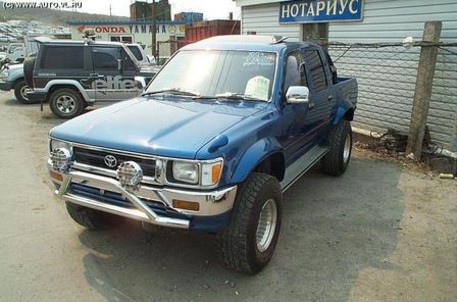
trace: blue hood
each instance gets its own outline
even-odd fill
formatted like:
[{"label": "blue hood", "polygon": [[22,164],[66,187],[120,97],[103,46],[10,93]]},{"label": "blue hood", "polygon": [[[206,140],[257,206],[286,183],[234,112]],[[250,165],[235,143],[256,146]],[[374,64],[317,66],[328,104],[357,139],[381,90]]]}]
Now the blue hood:
[{"label": "blue hood", "polygon": [[161,156],[194,159],[198,150],[219,134],[249,116],[266,107],[269,103],[255,102],[244,102],[194,101],[187,98],[175,98],[171,101],[160,97],[149,98],[140,97],[96,110],[66,122],[52,129],[50,133],[51,138],[54,138],[77,143],[113,149]]}]

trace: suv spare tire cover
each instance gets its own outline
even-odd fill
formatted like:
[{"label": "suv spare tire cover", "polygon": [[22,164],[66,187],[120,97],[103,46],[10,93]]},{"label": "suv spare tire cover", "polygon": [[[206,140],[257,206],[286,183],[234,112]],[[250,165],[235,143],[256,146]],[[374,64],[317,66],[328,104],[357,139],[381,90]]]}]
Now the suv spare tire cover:
[{"label": "suv spare tire cover", "polygon": [[36,57],[35,56],[31,57],[29,55],[24,61],[23,65],[24,73],[24,77],[26,82],[29,87],[33,87],[33,72],[36,59]]}]

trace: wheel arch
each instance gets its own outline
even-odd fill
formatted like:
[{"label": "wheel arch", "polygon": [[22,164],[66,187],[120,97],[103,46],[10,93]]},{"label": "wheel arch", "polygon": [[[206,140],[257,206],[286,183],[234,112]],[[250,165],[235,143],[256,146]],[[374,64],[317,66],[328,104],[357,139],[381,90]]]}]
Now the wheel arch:
[{"label": "wheel arch", "polygon": [[334,116],[332,120],[332,124],[335,125],[339,124],[342,120],[345,120],[352,121],[354,117],[355,107],[353,104],[346,100],[339,103]]},{"label": "wheel arch", "polygon": [[13,89],[15,89],[15,86],[21,81],[25,81],[27,85],[28,85],[24,77],[19,77],[14,80],[13,81]]},{"label": "wheel arch", "polygon": [[278,179],[278,183],[284,178],[285,168],[285,158],[279,143],[275,138],[264,138],[251,145],[249,149],[244,153],[235,170],[231,178],[231,183],[241,183],[253,172],[262,172],[273,176]]},{"label": "wheel arch", "polygon": [[46,100],[49,101],[49,98],[56,90],[61,89],[71,89],[77,92],[86,103],[91,101],[91,100],[81,85],[81,84],[76,81],[66,81],[55,80],[50,82],[49,82],[43,90],[47,91]]}]

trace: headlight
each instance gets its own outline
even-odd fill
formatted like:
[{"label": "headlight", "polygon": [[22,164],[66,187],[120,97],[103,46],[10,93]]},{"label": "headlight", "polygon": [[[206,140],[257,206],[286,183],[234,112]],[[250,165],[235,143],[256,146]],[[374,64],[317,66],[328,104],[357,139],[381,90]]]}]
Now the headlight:
[{"label": "headlight", "polygon": [[187,183],[194,184],[198,184],[199,178],[199,169],[198,164],[195,163],[183,162],[174,161],[172,164],[172,175],[174,180]]},{"label": "headlight", "polygon": [[69,143],[57,140],[51,139],[50,142],[50,153],[55,150],[61,148],[67,149],[70,153],[71,156],[73,153],[73,149],[71,144]]},{"label": "headlight", "polygon": [[179,182],[196,185],[200,185],[203,187],[209,187],[217,185],[220,179],[222,173],[223,159],[218,159],[214,161],[202,162],[187,162],[173,161],[171,170],[172,174],[172,181]]}]

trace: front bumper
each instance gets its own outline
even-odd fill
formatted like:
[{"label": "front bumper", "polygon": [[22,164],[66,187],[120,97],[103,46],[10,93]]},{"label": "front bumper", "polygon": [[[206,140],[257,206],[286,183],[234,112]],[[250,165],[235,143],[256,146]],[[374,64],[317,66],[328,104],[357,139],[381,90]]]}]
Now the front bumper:
[{"label": "front bumper", "polygon": [[[52,178],[56,188],[55,194],[62,197],[66,201],[97,210],[161,226],[185,229],[193,229],[201,231],[216,232],[224,227],[228,222],[235,199],[238,186],[234,186],[219,190],[205,191],[196,191],[161,188],[154,187],[149,185],[141,184],[138,189],[134,191],[126,190],[117,179],[72,169],[67,173],[62,174],[62,182]],[[199,203],[199,211],[184,210],[173,207],[173,200],[182,200]],[[48,160],[48,169],[54,172],[52,163]]]},{"label": "front bumper", "polygon": [[13,87],[13,83],[9,81],[6,81],[0,80],[0,90],[6,91],[10,91]]}]

